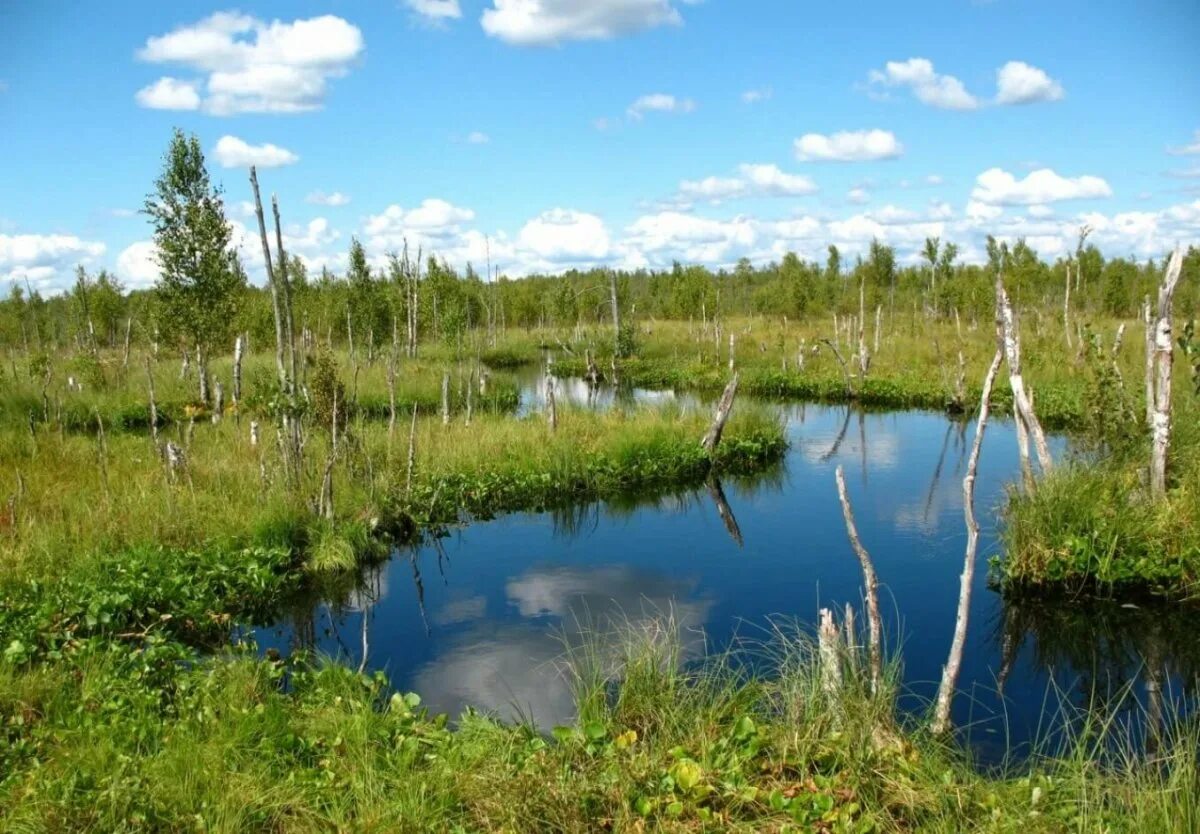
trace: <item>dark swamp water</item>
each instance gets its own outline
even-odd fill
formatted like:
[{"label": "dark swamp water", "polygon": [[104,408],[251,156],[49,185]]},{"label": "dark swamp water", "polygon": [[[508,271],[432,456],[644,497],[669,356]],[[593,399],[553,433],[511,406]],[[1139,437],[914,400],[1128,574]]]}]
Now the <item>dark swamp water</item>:
[{"label": "dark swamp water", "polygon": [[[304,602],[286,618],[254,633],[261,650],[313,649],[369,670],[384,670],[395,687],[418,692],[433,711],[457,715],[468,705],[506,717],[532,719],[544,730],[573,718],[571,690],[559,667],[565,651],[618,622],[649,628],[669,614],[682,629],[685,657],[695,659],[740,640],[764,640],[772,619],[814,624],[818,609],[861,602],[861,570],[848,542],[834,483],[835,467],[843,465],[860,535],[879,572],[887,649],[902,656],[905,711],[920,712],[933,697],[952,636],[965,541],[961,484],[975,427],[925,412],[865,413],[834,406],[774,405],[786,422],[789,450],[781,467],[756,478],[724,481],[722,490],[742,535],[741,545],[729,534],[708,489],[573,507],[556,512],[515,514],[454,529],[440,541],[397,553],[342,599]],[[1006,603],[988,584],[987,560],[1000,552],[995,527],[1006,486],[1020,476],[1012,422],[992,421],[985,436],[975,497],[982,533],[966,650],[953,717],[982,761],[1020,753],[1035,739],[1046,738],[1066,713],[1077,719],[1088,708],[1117,715],[1136,739],[1157,709],[1167,719],[1190,709],[1200,658],[1189,622],[1195,611],[1105,603]],[[661,392],[589,395],[582,381],[558,381],[559,407],[665,404],[686,408],[707,406],[690,396]],[[522,394],[525,412],[542,407],[541,381],[530,378]],[[1067,453],[1064,439],[1053,439],[1056,457]]]}]

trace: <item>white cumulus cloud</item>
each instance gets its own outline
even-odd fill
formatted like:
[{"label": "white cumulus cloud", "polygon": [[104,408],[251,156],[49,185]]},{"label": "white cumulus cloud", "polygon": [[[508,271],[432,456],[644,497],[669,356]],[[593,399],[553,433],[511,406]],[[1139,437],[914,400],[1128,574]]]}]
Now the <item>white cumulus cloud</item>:
[{"label": "white cumulus cloud", "polygon": [[290,150],[268,143],[252,145],[237,137],[227,135],[220,138],[213,149],[213,154],[219,164],[226,168],[234,168],[254,166],[265,168],[285,166],[296,163],[300,158]]},{"label": "white cumulus cloud", "polygon": [[898,158],[903,152],[903,148],[892,132],[879,129],[854,131],[843,131],[828,135],[813,133],[806,134],[795,140],[794,146],[796,157],[802,161],[866,161]]},{"label": "white cumulus cloud", "polygon": [[555,208],[542,214],[526,223],[521,229],[517,237],[518,249],[526,251],[539,259],[555,264],[600,261],[610,255],[611,245],[609,234],[601,218],[596,215],[569,209]]},{"label": "white cumulus cloud", "polygon": [[883,70],[872,70],[869,75],[869,82],[876,86],[909,88],[918,100],[933,107],[957,110],[972,110],[979,106],[979,100],[967,91],[963,83],[957,77],[936,72],[931,61],[925,58],[916,57],[903,61],[888,61]]},{"label": "white cumulus cloud", "polygon": [[76,265],[91,263],[105,253],[107,247],[101,242],[85,240],[73,235],[57,234],[0,234],[0,280],[23,283],[28,280],[37,290],[55,292],[69,286],[73,279],[71,274]]},{"label": "white cumulus cloud", "polygon": [[[200,21],[148,39],[136,56],[147,63],[179,65],[205,77],[205,93],[197,105],[214,116],[252,112],[293,113],[319,109],[324,103],[329,80],[345,75],[364,49],[363,35],[358,28],[338,16],[328,15],[286,22],[275,20],[270,23],[236,12],[218,12]],[[199,82],[180,81],[166,77],[139,92],[138,101],[146,106],[156,106],[147,102],[187,101],[183,86],[189,86],[198,97]]]},{"label": "white cumulus cloud", "polygon": [[816,185],[809,177],[785,172],[773,164],[745,163],[738,166],[738,177],[722,177],[712,176],[699,180],[685,180],[680,183],[679,196],[685,199],[709,200],[716,202],[727,199],[754,197],[785,197],[802,196],[814,193],[818,190]]},{"label": "white cumulus cloud", "polygon": [[140,106],[151,109],[194,111],[199,108],[201,100],[195,83],[183,81],[170,77],[162,77],[152,84],[140,89],[135,95],[135,99]]},{"label": "white cumulus cloud", "polygon": [[128,246],[119,253],[116,264],[116,273],[129,289],[145,289],[153,286],[159,278],[160,270],[157,260],[157,250],[153,241],[138,241]]},{"label": "white cumulus cloud", "polygon": [[994,206],[1045,204],[1066,200],[1110,197],[1113,191],[1104,179],[1094,176],[1064,177],[1047,168],[1035,170],[1022,179],[1017,179],[1014,175],[999,168],[991,168],[978,175],[975,188],[971,191],[971,200]]},{"label": "white cumulus cloud", "polygon": [[492,0],[492,6],[484,10],[480,22],[485,34],[512,44],[524,46],[546,46],[574,40],[602,40],[663,25],[680,25],[683,19],[671,0]]},{"label": "white cumulus cloud", "polygon": [[1045,71],[1021,61],[1009,61],[997,71],[997,103],[1009,105],[1061,100],[1065,95],[1062,85],[1057,81],[1049,77]]}]

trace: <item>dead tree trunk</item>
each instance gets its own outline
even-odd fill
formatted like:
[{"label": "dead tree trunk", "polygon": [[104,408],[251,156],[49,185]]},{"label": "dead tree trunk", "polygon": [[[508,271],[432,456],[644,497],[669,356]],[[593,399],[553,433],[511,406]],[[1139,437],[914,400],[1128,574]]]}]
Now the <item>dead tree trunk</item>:
[{"label": "dead tree trunk", "polygon": [[127,371],[129,362],[131,340],[132,316],[128,316],[126,324],[122,363],[122,369]]},{"label": "dead tree trunk", "polygon": [[394,352],[389,358],[387,365],[387,380],[389,404],[388,441],[390,450],[395,428],[397,414],[396,405],[395,372],[395,356]]},{"label": "dead tree trunk", "polygon": [[1000,276],[997,274],[996,285],[997,314],[1000,325],[999,339],[1003,347],[1009,370],[1009,380],[1017,415],[1032,439],[1043,475],[1049,473],[1054,466],[1041,424],[1036,416],[1031,399],[1026,389],[1021,370],[1019,334],[1014,313]]},{"label": "dead tree trunk", "polygon": [[268,238],[255,167],[250,167],[250,179],[255,202],[255,207],[268,282],[272,303],[276,341],[276,350],[275,354],[278,380],[282,391],[287,392],[287,373],[284,356],[284,334],[285,318],[282,312],[282,302],[281,293],[274,272],[273,262],[269,246]]},{"label": "dead tree trunk", "polygon": [[1144,372],[1145,419],[1147,427],[1153,426],[1155,407],[1155,383],[1154,379],[1155,365],[1155,339],[1153,318],[1150,298],[1147,294],[1144,300],[1142,312],[1144,324],[1145,361]]},{"label": "dead tree trunk", "polygon": [[710,457],[715,456],[718,447],[727,421],[732,410],[739,380],[739,374],[735,372],[732,378],[725,388],[715,410],[713,422],[701,440],[701,444]]},{"label": "dead tree trunk", "polygon": [[868,619],[871,684],[872,694],[878,694],[882,680],[882,629],[878,598],[878,580],[870,555],[861,543],[848,497],[842,468],[839,464],[835,472],[837,488],[849,539],[859,561],[863,574]]},{"label": "dead tree trunk", "polygon": [[557,414],[555,388],[555,378],[551,375],[547,373],[546,384],[547,419],[551,432],[556,432],[557,426]]},{"label": "dead tree trunk", "polygon": [[146,366],[148,381],[149,399],[150,429],[152,441],[156,449],[158,448],[158,415],[155,394],[154,380],[150,357],[146,357]]},{"label": "dead tree trunk", "polygon": [[242,388],[242,365],[244,350],[244,338],[240,335],[235,339],[234,361],[232,375],[232,398],[237,420],[240,424],[240,407]]},{"label": "dead tree trunk", "polygon": [[1167,462],[1169,451],[1171,424],[1171,393],[1173,358],[1172,321],[1173,296],[1180,277],[1182,265],[1182,249],[1177,248],[1171,257],[1158,292],[1157,316],[1154,332],[1155,360],[1155,390],[1153,419],[1151,424],[1152,446],[1150,482],[1152,495],[1160,497],[1165,494],[1167,482]]},{"label": "dead tree trunk", "polygon": [[968,625],[969,611],[979,534],[979,526],[974,513],[974,490],[980,453],[989,414],[989,400],[997,373],[1005,354],[998,347],[984,380],[975,435],[963,484],[965,521],[968,535],[960,584],[960,592],[955,625],[951,646],[936,698],[931,730],[936,734],[946,733],[950,726],[950,711],[963,656]]},{"label": "dead tree trunk", "polygon": [[441,403],[442,419],[443,425],[448,426],[450,422],[450,413],[449,390],[450,377],[448,371],[444,371],[442,380],[441,391]]},{"label": "dead tree trunk", "polygon": [[416,452],[415,441],[417,422],[417,406],[414,402],[412,409],[412,415],[407,457],[406,476],[406,496],[411,494],[415,464],[415,456]]},{"label": "dead tree trunk", "polygon": [[1069,260],[1066,267],[1066,278],[1063,311],[1063,320],[1066,343],[1069,350],[1072,346],[1070,319],[1071,276],[1071,265]]},{"label": "dead tree trunk", "polygon": [[613,324],[614,352],[614,356],[621,356],[620,333],[620,318],[617,287],[616,273],[610,269],[609,274],[610,306]]},{"label": "dead tree trunk", "polygon": [[818,641],[818,652],[821,683],[824,694],[832,700],[837,698],[842,688],[842,681],[840,635],[831,610],[822,608],[819,612]]}]

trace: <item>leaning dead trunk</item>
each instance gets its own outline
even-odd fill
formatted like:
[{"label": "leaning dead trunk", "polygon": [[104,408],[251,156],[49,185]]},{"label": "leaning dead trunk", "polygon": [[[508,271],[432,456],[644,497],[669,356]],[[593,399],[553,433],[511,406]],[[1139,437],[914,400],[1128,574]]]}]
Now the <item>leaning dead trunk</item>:
[{"label": "leaning dead trunk", "polygon": [[725,388],[716,408],[713,421],[708,430],[701,440],[701,444],[710,457],[715,456],[719,444],[727,421],[732,409],[739,381],[739,374],[735,372],[732,378]]},{"label": "leaning dead trunk", "polygon": [[878,581],[870,555],[863,546],[859,537],[845,484],[843,470],[840,464],[835,471],[836,484],[849,539],[860,563],[864,581],[864,590],[867,606],[871,684],[872,694],[878,694],[882,679],[882,634],[881,619],[878,600]]},{"label": "leaning dead trunk", "polygon": [[1152,443],[1150,482],[1152,494],[1160,497],[1165,494],[1171,425],[1171,392],[1173,357],[1172,320],[1173,296],[1180,277],[1182,265],[1182,250],[1177,248],[1171,257],[1158,292],[1157,317],[1154,332],[1155,362],[1155,383],[1154,412],[1151,425]]},{"label": "leaning dead trunk", "polygon": [[974,513],[974,489],[981,448],[989,414],[989,400],[997,372],[1004,357],[1003,352],[998,348],[986,375],[981,395],[979,414],[966,474],[963,481],[965,521],[968,535],[960,584],[960,592],[954,632],[950,650],[936,698],[931,730],[937,735],[949,730],[951,706],[962,661],[968,625],[969,611],[979,534],[979,526]]},{"label": "leaning dead trunk", "polygon": [[1001,278],[997,274],[996,285],[996,301],[1000,332],[998,336],[1003,347],[1009,370],[1009,380],[1017,416],[1032,440],[1043,475],[1049,473],[1054,466],[1042,427],[1035,413],[1031,398],[1025,386],[1021,370],[1020,343],[1015,316]]}]

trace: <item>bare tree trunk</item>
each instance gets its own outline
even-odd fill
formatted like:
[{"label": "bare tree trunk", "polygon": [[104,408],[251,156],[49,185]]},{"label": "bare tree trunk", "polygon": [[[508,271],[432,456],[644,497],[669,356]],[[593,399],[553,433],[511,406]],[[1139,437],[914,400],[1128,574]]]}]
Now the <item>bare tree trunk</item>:
[{"label": "bare tree trunk", "polygon": [[388,359],[387,370],[387,381],[389,400],[389,414],[388,433],[389,451],[394,434],[397,414],[396,407],[395,372],[395,357],[394,352]]},{"label": "bare tree trunk", "polygon": [[836,484],[849,539],[860,563],[863,575],[868,617],[871,688],[872,694],[878,694],[882,680],[882,629],[878,598],[878,579],[870,556],[862,544],[859,537],[845,484],[843,470],[840,464],[835,471]]},{"label": "bare tree trunk", "polygon": [[552,374],[547,374],[545,383],[546,387],[547,419],[551,432],[556,432],[557,426],[557,415],[555,389],[555,380]]},{"label": "bare tree trunk", "polygon": [[735,334],[731,331],[729,335],[728,366],[730,372],[733,372],[735,367]]},{"label": "bare tree trunk", "polygon": [[441,391],[441,408],[443,425],[449,425],[450,421],[449,382],[449,371],[444,371],[442,380]]},{"label": "bare tree trunk", "polygon": [[847,365],[840,353],[836,345],[828,339],[821,340],[830,348],[839,364],[843,373],[845,387],[845,391],[847,398],[853,398],[854,394],[850,373]]},{"label": "bare tree trunk", "polygon": [[861,377],[865,380],[869,370],[870,358],[865,337],[865,279],[860,282],[860,310],[858,320],[858,355]]},{"label": "bare tree trunk", "polygon": [[1072,347],[1070,320],[1071,273],[1071,265],[1069,261],[1066,267],[1066,278],[1064,298],[1063,313],[1064,330],[1068,349]]},{"label": "bare tree trunk", "polygon": [[473,367],[468,376],[466,388],[466,404],[465,425],[469,427],[472,421],[473,411],[474,381],[475,371]]},{"label": "bare tree trunk", "polygon": [[1150,481],[1152,494],[1161,498],[1166,492],[1167,472],[1171,425],[1171,392],[1173,359],[1172,320],[1173,296],[1180,277],[1182,265],[1182,249],[1177,248],[1171,257],[1158,292],[1157,318],[1154,331],[1155,361],[1156,376],[1153,419],[1151,423],[1152,437],[1152,448]]},{"label": "bare tree trunk", "polygon": [[841,655],[839,633],[831,610],[823,608],[819,610],[818,643],[818,651],[822,689],[829,698],[836,699],[842,687]]},{"label": "bare tree trunk", "polygon": [[1053,464],[1043,430],[1034,411],[1033,405],[1025,386],[1021,370],[1020,345],[1016,322],[1012,307],[999,275],[997,275],[996,284],[997,313],[1000,324],[1000,336],[1009,369],[1009,381],[1018,414],[1032,438],[1043,475],[1053,470]]},{"label": "bare tree trunk", "polygon": [[276,340],[276,362],[278,379],[282,391],[286,392],[288,388],[284,354],[284,333],[285,319],[282,309],[282,302],[280,288],[275,276],[273,262],[270,250],[255,166],[250,167],[250,180],[254,196],[256,217],[258,222],[266,272],[272,301]]},{"label": "bare tree trunk", "polygon": [[279,272],[277,279],[280,283],[284,330],[285,334],[284,348],[288,371],[288,394],[293,393],[297,378],[295,342],[290,281],[288,274],[288,265],[283,245],[279,207],[276,195],[272,193],[272,204],[277,244],[277,254],[279,262]]},{"label": "bare tree trunk", "polygon": [[146,368],[148,380],[150,423],[150,429],[152,441],[157,450],[158,444],[158,415],[155,394],[154,380],[150,357],[146,357]]},{"label": "bare tree trunk", "polygon": [[724,428],[732,410],[739,380],[739,375],[736,371],[724,390],[716,408],[712,424],[701,440],[701,444],[711,457],[715,455],[723,434]]},{"label": "bare tree trunk", "polygon": [[233,403],[237,420],[240,424],[240,403],[242,399],[242,364],[244,352],[244,342],[243,338],[240,334],[235,340],[234,360],[232,376],[232,393]]},{"label": "bare tree trunk", "polygon": [[621,352],[620,347],[620,319],[616,275],[614,271],[609,270],[609,283],[611,312],[613,324],[614,352],[614,356],[620,356]]},{"label": "bare tree trunk", "polygon": [[969,611],[979,534],[979,526],[974,514],[974,490],[980,453],[989,414],[989,399],[1004,353],[998,348],[984,380],[975,435],[963,484],[965,521],[968,533],[955,626],[950,650],[936,698],[931,730],[936,734],[943,734],[949,729],[951,706],[962,661],[968,625]]},{"label": "bare tree trunk", "polygon": [[414,402],[412,409],[412,418],[410,428],[410,434],[408,448],[406,474],[406,495],[411,495],[412,484],[415,467],[415,457],[416,451],[415,442],[415,438],[417,423],[417,406]]},{"label": "bare tree trunk", "polygon": [[122,363],[122,370],[128,369],[131,340],[132,316],[128,316],[126,325]]},{"label": "bare tree trunk", "polygon": [[1155,410],[1155,384],[1154,380],[1155,362],[1155,348],[1154,327],[1150,297],[1146,295],[1144,299],[1142,311],[1144,326],[1145,363],[1144,372],[1145,417],[1147,427],[1152,427]]},{"label": "bare tree trunk", "polygon": [[199,395],[200,402],[207,407],[209,401],[209,379],[206,353],[202,347],[198,345],[196,348],[196,363],[198,375]]}]

